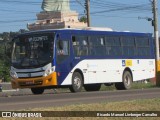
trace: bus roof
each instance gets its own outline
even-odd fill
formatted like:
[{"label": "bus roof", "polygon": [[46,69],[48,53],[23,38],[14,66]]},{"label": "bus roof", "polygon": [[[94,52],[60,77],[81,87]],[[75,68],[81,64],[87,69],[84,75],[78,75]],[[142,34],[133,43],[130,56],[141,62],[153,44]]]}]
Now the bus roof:
[{"label": "bus roof", "polygon": [[107,29],[102,29],[98,28],[94,29],[93,28],[83,29],[66,28],[63,29],[48,29],[44,30],[30,31],[25,33],[19,34],[22,35],[35,34],[40,33],[55,32],[61,31],[62,32],[68,32],[68,31],[70,32],[79,33],[81,32],[85,34],[88,33],[93,32],[95,35],[95,31],[97,34],[106,34],[110,35],[108,34],[115,35],[133,35],[140,36],[138,35],[143,36],[152,36],[152,34],[150,33],[146,33],[132,32],[126,31],[128,32],[124,31],[122,32],[118,31],[114,31],[109,28],[108,27],[108,32]]}]

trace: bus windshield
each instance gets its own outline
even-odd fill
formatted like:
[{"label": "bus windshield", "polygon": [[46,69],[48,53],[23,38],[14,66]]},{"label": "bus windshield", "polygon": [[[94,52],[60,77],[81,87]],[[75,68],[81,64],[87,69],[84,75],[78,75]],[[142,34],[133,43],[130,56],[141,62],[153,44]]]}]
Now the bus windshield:
[{"label": "bus windshield", "polygon": [[12,56],[12,63],[13,67],[18,68],[31,68],[40,67],[45,65],[51,62],[53,58],[53,51],[54,35],[52,34],[38,34],[34,35],[23,35],[18,37],[13,40],[14,41],[13,45]]}]

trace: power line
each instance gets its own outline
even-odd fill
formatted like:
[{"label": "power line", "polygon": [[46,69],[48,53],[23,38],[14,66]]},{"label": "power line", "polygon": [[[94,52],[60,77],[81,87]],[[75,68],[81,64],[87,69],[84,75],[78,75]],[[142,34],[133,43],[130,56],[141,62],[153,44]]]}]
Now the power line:
[{"label": "power line", "polygon": [[136,10],[151,10],[151,8],[150,4],[146,4],[132,5],[124,4],[126,5],[122,4],[123,5],[119,4],[115,4],[111,3],[113,4],[108,3],[104,3],[102,4],[98,1],[94,2],[92,2],[91,6],[93,6],[95,8],[96,7],[107,10],[108,9],[120,9],[125,8],[127,11],[128,9],[131,10],[129,9]]},{"label": "power line", "polygon": [[7,23],[11,23],[24,22],[33,21],[37,19],[27,19],[29,20],[25,19],[27,20],[10,20],[0,21],[0,23],[4,23],[2,24]]},{"label": "power line", "polygon": [[79,5],[80,3],[80,7],[81,5],[84,9],[85,8],[82,2],[79,1],[81,0],[76,0]]},{"label": "power line", "polygon": [[[138,17],[130,17],[116,16],[107,16],[107,14],[115,12],[122,13],[122,12],[126,12],[126,14],[141,13],[146,13],[144,12],[150,13],[151,9],[151,7],[149,3],[141,3],[127,4],[120,2],[111,2],[107,0],[101,0],[95,1],[96,0],[91,0],[91,15],[94,16],[110,17],[127,18],[134,19]],[[10,4],[17,4],[15,5],[25,4],[26,6],[31,5],[41,5],[42,3],[43,2],[32,1],[34,0],[30,1],[12,0],[0,0],[0,5],[1,3]],[[83,6],[84,0],[69,0],[73,8],[73,4],[76,10],[77,9],[78,12],[80,12],[80,16],[84,15],[84,5]],[[35,12],[37,11],[24,10],[12,9],[4,8],[6,9],[0,8],[0,11],[12,13],[17,14],[24,14],[22,15],[29,14],[38,13],[39,11]],[[24,22],[33,21],[37,19],[20,19],[14,20],[10,19],[12,20],[4,21],[5,20],[0,21],[1,23],[2,24]],[[81,6],[83,9],[79,9],[78,6]],[[28,9],[28,7],[25,8]],[[3,18],[2,16],[1,19]],[[103,1],[103,3],[101,2]]]},{"label": "power line", "polygon": [[[5,3],[9,3],[22,4],[27,4],[38,5],[43,3],[41,2],[37,2],[29,1],[25,1],[11,0],[1,0],[0,2]],[[76,3],[78,1],[74,0],[71,0],[70,3]],[[68,2],[68,0],[65,1],[63,0],[63,2]],[[54,2],[48,2],[51,3],[56,3]]]},{"label": "power line", "polygon": [[[102,9],[103,7],[103,9],[106,9],[102,11],[101,12],[102,14],[105,10],[108,12],[109,11],[116,11],[114,10],[118,11],[122,10],[125,11],[123,10],[127,11],[131,11],[132,10],[137,11],[141,10],[142,13],[142,9],[144,11],[148,11],[151,10],[147,8],[149,7],[147,6],[144,8],[144,5],[148,5],[149,4],[143,4],[136,7],[132,6],[129,6],[128,5],[129,4],[125,4],[125,5],[129,7],[125,7],[124,6],[124,4],[117,4],[115,3],[109,2],[109,4],[107,3],[100,4],[102,3],[95,1],[97,2],[93,1],[92,4],[93,4],[93,8],[94,8],[98,7]],[[1,11],[8,12],[24,13],[33,13],[33,11],[24,11],[18,10],[20,11],[15,10],[1,9]],[[41,3],[39,2],[32,2],[18,1],[13,1],[7,0],[7,1],[5,0],[5,2],[10,2],[8,1],[13,2],[28,3]],[[84,9],[84,7],[80,1],[78,0],[73,1],[71,2],[78,2]],[[115,10],[112,9],[110,10],[107,9],[107,11],[106,8],[106,7],[111,8],[115,8]],[[116,7],[113,7],[113,3],[114,5]],[[4,0],[0,1],[2,2],[3,1],[4,3]],[[96,10],[96,14],[98,13]],[[96,2],[96,7],[95,5]]]},{"label": "power line", "polygon": [[[98,1],[96,1],[96,2],[99,2],[100,4],[104,4],[104,3],[109,4],[114,6],[130,6],[131,4],[126,4],[126,0],[125,3],[122,3],[122,2],[114,2],[113,1],[112,2],[108,0],[98,0]],[[140,5],[141,4],[141,5],[150,4],[149,0],[148,3],[144,3],[143,1],[142,3],[138,2],[138,3],[133,2],[132,5],[136,6],[135,5]],[[102,2],[99,1],[102,1]],[[130,0],[131,1],[131,0]],[[94,1],[95,2],[95,1]],[[103,3],[102,3],[103,2]]]},{"label": "power line", "polygon": [[137,16],[131,17],[118,16],[114,15],[116,16],[111,15],[113,16],[105,15],[92,15],[95,16],[99,17],[100,16],[109,18],[113,18],[113,17],[127,19],[125,18],[130,19],[138,19],[138,17]]},{"label": "power line", "polygon": [[140,7],[141,6],[133,6],[131,7],[132,6],[128,7],[118,8],[106,10],[101,11],[91,12],[91,14],[104,13],[109,12],[120,11],[124,10],[135,9],[136,7],[136,9]]},{"label": "power line", "polygon": [[6,12],[10,12],[23,13],[36,13],[38,12],[30,11],[26,11],[20,10],[16,10],[4,9],[0,8],[0,11]]}]

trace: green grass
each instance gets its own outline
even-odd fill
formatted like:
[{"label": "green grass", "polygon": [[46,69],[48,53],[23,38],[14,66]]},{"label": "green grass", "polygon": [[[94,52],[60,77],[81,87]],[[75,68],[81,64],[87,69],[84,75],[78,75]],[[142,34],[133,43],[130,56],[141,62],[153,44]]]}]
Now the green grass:
[{"label": "green grass", "polygon": [[[145,99],[128,101],[116,102],[106,102],[91,104],[82,104],[68,105],[61,107],[55,107],[39,108],[30,109],[20,110],[21,111],[57,111],[105,111],[103,112],[110,111],[159,111],[160,109],[160,98],[155,98],[157,99]],[[138,118],[134,117],[75,117],[56,117],[52,118],[47,117],[43,118],[23,118],[25,120],[159,120],[159,118],[155,117],[147,117],[143,118],[143,117]],[[21,120],[22,118],[11,118],[11,120]],[[3,120],[9,120],[5,118],[4,118]]]},{"label": "green grass", "polygon": [[139,89],[148,88],[152,88],[156,87],[156,85],[150,82],[146,83],[142,83],[141,82],[137,83],[133,83],[132,85],[132,89]]},{"label": "green grass", "polygon": [[[132,84],[132,85],[131,89],[141,89],[152,88],[156,87],[156,85],[150,82],[146,83],[142,82],[135,82],[133,83]],[[103,91],[112,91],[116,90],[115,86],[114,85],[110,86],[105,86],[103,83],[100,90]]]},{"label": "green grass", "polygon": [[[91,104],[79,104],[60,107],[53,107],[42,108],[26,109],[21,111],[160,111],[160,98],[157,99],[149,99],[137,100],[118,102],[107,102]],[[47,118],[23,118],[26,120],[65,120],[159,120],[159,118],[153,117],[146,118],[148,117],[142,118],[144,117],[139,118],[131,117],[133,118],[127,117],[114,117],[110,118],[106,117],[68,117],[57,117],[51,118],[45,117]],[[139,82],[137,83],[133,83],[131,90],[132,89],[143,89],[156,87],[155,85],[150,82],[146,84],[147,83],[143,83]],[[115,85],[109,86],[102,85],[101,90],[102,91],[112,91],[116,90]],[[59,89],[59,92],[69,92],[69,90],[67,89]],[[21,118],[13,118],[10,120],[21,120]],[[7,119],[2,119],[5,120],[9,120]],[[84,92],[84,89],[83,90]]]},{"label": "green grass", "polygon": [[[40,108],[30,109],[26,109],[29,111],[159,111],[160,109],[160,98],[158,99],[153,99],[135,100],[130,101],[116,102],[107,102],[92,104],[82,104],[74,105],[59,107]],[[77,118],[71,117],[63,117],[59,118],[57,117],[53,119],[60,120],[104,120],[102,119],[107,120],[158,120],[158,118],[154,117],[146,118],[148,117],[142,118],[144,117],[138,118],[132,117],[110,117],[112,118],[106,117],[100,117],[102,118],[96,117],[86,117],[88,118],[80,117],[75,117]],[[44,118],[49,120],[54,118],[46,118]]]},{"label": "green grass", "polygon": [[46,111],[94,111],[92,110],[97,111],[159,111],[160,109],[160,98],[156,98],[158,99],[148,99],[127,101],[117,102],[106,102],[91,104],[84,104],[72,105],[68,106],[68,105],[61,107],[52,107],[46,108],[40,109],[42,108],[28,109],[29,110],[34,111],[38,110],[39,112],[39,110]]},{"label": "green grass", "polygon": [[[135,82],[133,83],[132,84],[132,85],[131,89],[140,89],[153,88],[157,86],[151,82],[146,83],[142,82]],[[100,90],[101,91],[115,91],[116,89],[114,84],[110,86],[105,86],[103,83]],[[59,92],[70,92],[68,88],[61,88],[63,89],[58,89]],[[85,91],[83,87],[82,91]]]}]

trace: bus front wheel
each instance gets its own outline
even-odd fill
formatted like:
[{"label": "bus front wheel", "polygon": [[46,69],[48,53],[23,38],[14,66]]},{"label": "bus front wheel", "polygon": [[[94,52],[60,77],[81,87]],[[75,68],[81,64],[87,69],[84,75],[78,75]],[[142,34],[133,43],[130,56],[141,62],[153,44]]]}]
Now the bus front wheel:
[{"label": "bus front wheel", "polygon": [[69,88],[71,92],[80,92],[82,90],[83,82],[81,74],[79,72],[75,72],[74,74],[73,72],[72,80],[72,84]]},{"label": "bus front wheel", "polygon": [[123,82],[119,83],[115,83],[115,86],[117,90],[127,90],[131,88],[132,83],[133,79],[131,73],[128,71],[124,71],[123,77],[121,78],[123,78]]},{"label": "bus front wheel", "polygon": [[44,88],[31,88],[32,93],[35,94],[42,94],[44,92]]}]

